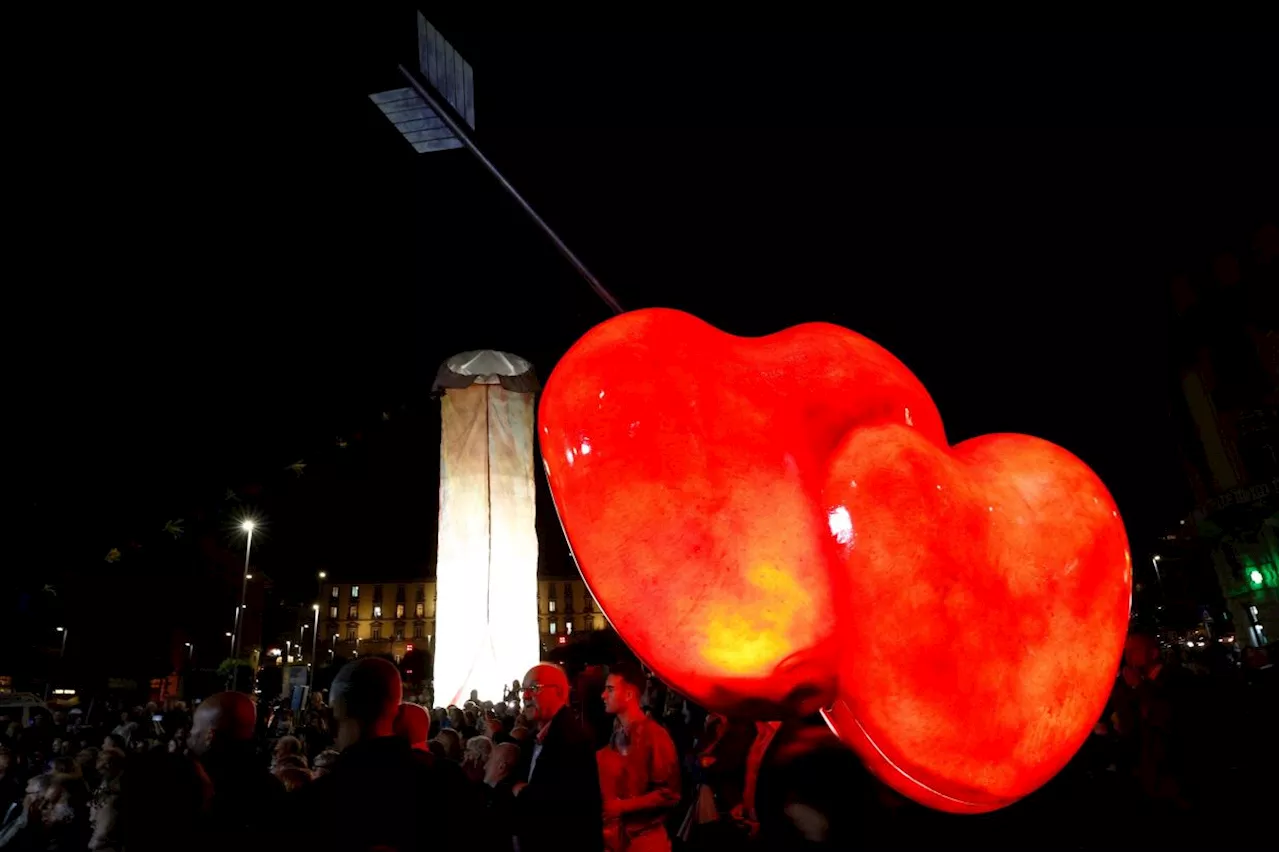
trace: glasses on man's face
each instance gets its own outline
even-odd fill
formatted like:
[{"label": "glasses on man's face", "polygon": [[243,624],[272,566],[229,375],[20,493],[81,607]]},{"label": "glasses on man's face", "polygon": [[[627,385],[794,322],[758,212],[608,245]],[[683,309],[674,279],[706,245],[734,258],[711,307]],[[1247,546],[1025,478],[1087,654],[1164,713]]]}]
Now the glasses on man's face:
[{"label": "glasses on man's face", "polygon": [[544,689],[555,688],[559,685],[553,684],[534,683],[521,688],[521,692],[524,697],[528,697],[532,695],[538,694]]}]

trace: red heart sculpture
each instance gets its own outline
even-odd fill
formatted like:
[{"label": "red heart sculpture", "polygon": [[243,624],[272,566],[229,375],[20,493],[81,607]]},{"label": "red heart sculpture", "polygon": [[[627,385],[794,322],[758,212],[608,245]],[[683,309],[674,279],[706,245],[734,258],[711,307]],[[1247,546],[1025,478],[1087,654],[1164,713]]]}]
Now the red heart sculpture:
[{"label": "red heart sculpture", "polygon": [[1021,434],[984,436],[945,449],[898,425],[852,430],[831,461],[825,495],[842,569],[833,572],[842,651],[839,700],[827,715],[834,729],[884,782],[916,801],[949,812],[993,811],[1032,792],[1056,774],[1078,749],[1101,714],[1113,684],[1129,618],[1131,567],[1124,528],[1111,497],[1092,471],[1064,449]]},{"label": "red heart sculpture", "polygon": [[769,718],[825,707],[835,690],[834,618],[830,589],[831,546],[821,498],[829,455],[850,428],[897,423],[944,447],[941,421],[924,387],[894,356],[868,339],[830,324],[808,324],[755,340],[728,335],[681,311],[654,309],[625,314],[592,329],[564,355],[546,384],[539,410],[540,440],[551,489],[566,536],[595,599],[626,642],[664,681],[710,710]]}]

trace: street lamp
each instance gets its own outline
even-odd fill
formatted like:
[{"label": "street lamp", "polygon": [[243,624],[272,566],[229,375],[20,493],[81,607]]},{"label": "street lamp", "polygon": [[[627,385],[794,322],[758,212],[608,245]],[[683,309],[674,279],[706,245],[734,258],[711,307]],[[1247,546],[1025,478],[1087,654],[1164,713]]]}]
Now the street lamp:
[{"label": "street lamp", "polygon": [[313,687],[316,667],[316,646],[318,631],[319,603],[313,604],[313,616],[312,635],[313,639],[310,672],[310,676],[308,684],[308,690],[311,691]]},{"label": "street lamp", "polygon": [[230,650],[232,658],[234,659],[235,653],[235,641],[234,634],[229,631],[224,634],[230,639]]},{"label": "street lamp", "polygon": [[184,644],[188,650],[188,666],[192,663],[194,652],[194,643],[188,642]]},{"label": "street lamp", "polygon": [[1163,583],[1159,565],[1162,557],[1158,554],[1152,556],[1152,564],[1156,576],[1161,597],[1163,600]]},{"label": "street lamp", "polygon": [[[246,534],[246,542],[241,601],[237,613],[237,617],[247,605],[247,585],[250,578],[249,567],[253,533],[256,527],[255,521],[251,519],[245,519],[241,524],[241,528]],[[241,648],[241,639],[243,631],[242,620],[238,616],[233,643],[232,657],[236,658]]]},{"label": "street lamp", "polygon": [[[62,666],[62,661],[65,656],[65,651],[69,630],[61,626],[57,626],[54,630],[62,634],[60,649],[58,667],[60,671]],[[47,702],[51,686],[51,677],[46,682],[45,699]]]}]

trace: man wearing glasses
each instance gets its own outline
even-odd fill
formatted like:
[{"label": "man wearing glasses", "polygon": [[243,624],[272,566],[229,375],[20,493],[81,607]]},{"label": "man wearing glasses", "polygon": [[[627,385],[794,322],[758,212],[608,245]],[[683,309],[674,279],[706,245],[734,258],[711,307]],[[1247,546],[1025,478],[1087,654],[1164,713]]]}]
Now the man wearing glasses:
[{"label": "man wearing glasses", "polygon": [[538,728],[527,778],[514,786],[516,839],[520,852],[602,850],[602,802],[594,745],[568,709],[569,687],[567,676],[558,666],[542,663],[529,670],[522,682],[521,694],[526,718]]}]

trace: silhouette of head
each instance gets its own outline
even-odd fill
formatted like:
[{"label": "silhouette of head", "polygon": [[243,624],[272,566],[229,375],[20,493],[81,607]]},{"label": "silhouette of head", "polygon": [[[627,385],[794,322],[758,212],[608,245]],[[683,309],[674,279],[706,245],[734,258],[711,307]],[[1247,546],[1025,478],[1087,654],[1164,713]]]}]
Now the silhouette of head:
[{"label": "silhouette of head", "polygon": [[256,720],[255,704],[247,694],[236,692],[221,692],[213,695],[201,703],[194,713],[192,725],[187,741],[188,749],[197,755],[205,754],[210,748],[221,748],[249,742],[253,739]]},{"label": "silhouette of head", "polygon": [[422,750],[427,750],[430,730],[430,718],[427,710],[418,704],[410,703],[402,703],[399,707],[394,725],[395,734],[407,740],[411,747]]},{"label": "silhouette of head", "polygon": [[337,745],[341,750],[359,741],[393,735],[395,721],[402,698],[402,686],[399,672],[391,662],[377,657],[365,657],[346,664],[335,678],[330,690],[331,703],[337,728]]}]

